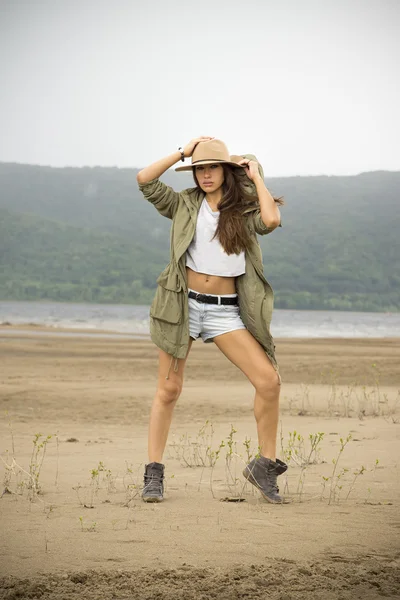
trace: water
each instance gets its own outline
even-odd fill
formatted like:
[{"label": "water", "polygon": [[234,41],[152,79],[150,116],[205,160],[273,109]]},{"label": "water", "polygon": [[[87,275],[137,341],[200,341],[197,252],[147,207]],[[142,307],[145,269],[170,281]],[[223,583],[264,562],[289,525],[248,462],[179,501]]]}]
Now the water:
[{"label": "water", "polygon": [[[89,336],[99,330],[124,334],[149,335],[149,306],[143,306],[42,302],[21,302],[9,301],[0,303],[0,323],[7,322],[20,325],[30,324],[86,330]],[[400,313],[374,313],[331,311],[314,311],[282,310],[276,309],[273,314],[271,329],[272,335],[278,338],[312,338],[329,337],[369,338],[400,337]],[[2,334],[8,330],[3,329]]]}]

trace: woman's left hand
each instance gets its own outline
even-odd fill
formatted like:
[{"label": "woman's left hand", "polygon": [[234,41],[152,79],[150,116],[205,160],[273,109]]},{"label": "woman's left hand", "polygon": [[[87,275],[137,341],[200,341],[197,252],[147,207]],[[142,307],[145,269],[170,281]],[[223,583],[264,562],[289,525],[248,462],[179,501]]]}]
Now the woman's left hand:
[{"label": "woman's left hand", "polygon": [[245,167],[245,171],[248,177],[253,181],[258,177],[261,177],[259,171],[258,166],[258,162],[253,160],[245,159],[244,159],[238,163]]}]

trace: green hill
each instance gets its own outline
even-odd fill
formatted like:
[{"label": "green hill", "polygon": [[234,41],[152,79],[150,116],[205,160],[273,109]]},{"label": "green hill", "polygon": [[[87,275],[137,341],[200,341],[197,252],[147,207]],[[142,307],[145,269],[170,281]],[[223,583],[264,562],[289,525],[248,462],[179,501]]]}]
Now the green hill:
[{"label": "green hill", "polygon": [[142,247],[136,243],[110,234],[77,227],[27,214],[16,214],[0,208],[0,287],[2,299],[48,299],[68,301],[124,303],[129,303],[133,299],[139,304],[148,304],[152,296],[156,278],[165,265],[159,254],[152,249]]},{"label": "green hill", "polygon": [[[168,262],[170,221],[164,218],[141,196],[136,183],[137,169],[97,168],[56,168],[0,163],[0,299],[47,299],[79,301],[148,303],[153,295],[157,275]],[[276,308],[324,308],[395,311],[400,308],[400,248],[398,232],[400,224],[399,198],[400,172],[371,172],[349,177],[318,176],[265,179],[272,194],[285,196],[286,205],[281,209],[283,226],[270,235],[260,238],[266,275],[275,290]],[[172,172],[165,173],[163,179],[178,190],[193,184],[190,175]]]}]

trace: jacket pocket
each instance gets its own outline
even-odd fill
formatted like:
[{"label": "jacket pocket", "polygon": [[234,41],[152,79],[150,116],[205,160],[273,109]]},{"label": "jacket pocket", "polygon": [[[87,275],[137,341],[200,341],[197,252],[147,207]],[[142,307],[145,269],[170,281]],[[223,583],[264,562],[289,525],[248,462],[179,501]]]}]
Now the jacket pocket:
[{"label": "jacket pocket", "polygon": [[178,292],[182,290],[182,285],[176,268],[174,268],[170,263],[159,276],[156,281],[162,287],[168,290]]},{"label": "jacket pocket", "polygon": [[182,303],[182,294],[158,285],[154,299],[150,308],[150,316],[159,320],[174,324],[179,324],[182,319],[182,312],[183,308]]}]

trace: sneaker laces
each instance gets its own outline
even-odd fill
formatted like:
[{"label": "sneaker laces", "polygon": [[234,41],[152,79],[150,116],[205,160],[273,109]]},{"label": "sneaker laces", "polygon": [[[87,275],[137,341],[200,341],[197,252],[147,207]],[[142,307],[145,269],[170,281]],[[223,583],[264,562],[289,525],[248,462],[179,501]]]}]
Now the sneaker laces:
[{"label": "sneaker laces", "polygon": [[273,487],[277,494],[279,494],[279,488],[277,484],[277,477],[282,474],[287,470],[287,466],[285,463],[278,459],[276,459],[277,468],[273,471],[271,471],[267,469],[267,477],[272,486]]},{"label": "sneaker laces", "polygon": [[268,482],[276,493],[279,494],[279,488],[277,484],[277,476],[276,472],[272,471],[267,468],[266,469],[266,474],[267,480]]},{"label": "sneaker laces", "polygon": [[149,470],[149,473],[144,473],[144,488],[146,492],[154,492],[158,494],[162,494],[163,475],[156,471]]}]

